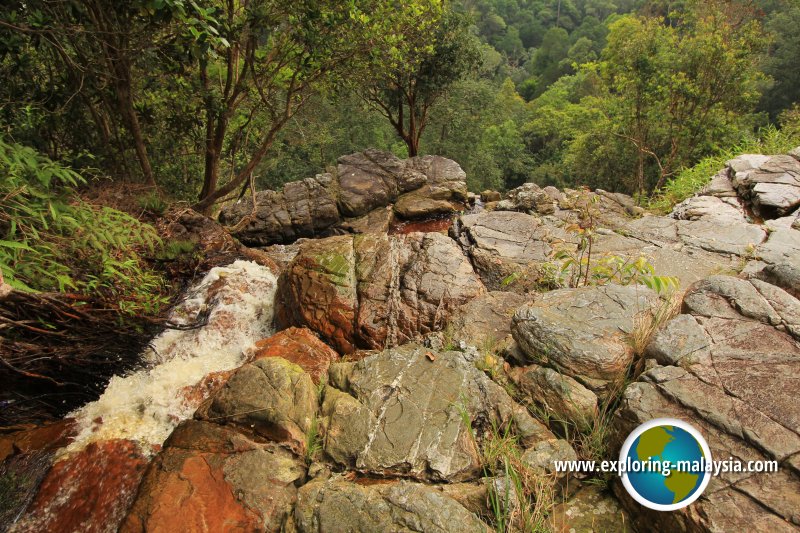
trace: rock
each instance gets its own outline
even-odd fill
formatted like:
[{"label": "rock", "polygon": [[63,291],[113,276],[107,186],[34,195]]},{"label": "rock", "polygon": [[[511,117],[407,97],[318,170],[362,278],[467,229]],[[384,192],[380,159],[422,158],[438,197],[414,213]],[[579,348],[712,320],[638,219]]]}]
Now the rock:
[{"label": "rock", "polygon": [[260,249],[278,266],[274,273],[278,274],[283,271],[298,253],[300,244],[305,239],[301,239],[292,244],[277,244],[268,246]]},{"label": "rock", "polygon": [[757,279],[748,281],[728,276],[712,276],[693,285],[687,292],[684,298],[683,311],[699,317],[730,319],[737,319],[740,315],[762,323],[783,328],[800,338],[800,301],[781,289]]},{"label": "rock", "polygon": [[758,280],[750,282],[736,278],[717,276],[696,284],[687,293],[683,314],[673,319],[646,350],[666,366],[654,366],[626,389],[613,423],[613,444],[618,448],[630,431],[643,422],[660,417],[675,417],[689,422],[705,436],[715,460],[735,458],[745,462],[753,460],[777,460],[784,465],[778,472],[765,474],[726,472],[712,479],[703,497],[691,506],[671,513],[650,512],[634,502],[615,484],[615,489],[624,505],[638,519],[638,524],[661,530],[721,531],[746,525],[750,531],[794,531],[800,524],[800,470],[792,463],[800,454],[800,407],[793,399],[800,373],[800,346],[785,327],[798,308],[798,301],[779,289]]},{"label": "rock", "polygon": [[304,243],[298,255],[282,276],[279,291],[279,320],[282,325],[306,326],[318,333],[341,353],[351,353],[358,348],[382,349],[443,328],[454,310],[484,292],[483,286],[456,244],[444,235],[415,233],[406,235],[383,236],[369,235],[336,237]]},{"label": "rock", "polygon": [[406,219],[416,219],[431,216],[439,215],[445,213],[450,213],[456,210],[454,206],[450,201],[433,199],[420,194],[411,193],[402,196],[397,202],[394,207],[395,212],[400,216]]},{"label": "rock", "polygon": [[555,212],[556,201],[553,197],[534,183],[526,183],[514,189],[507,193],[507,198],[498,205],[501,210],[518,211],[528,213],[551,214]]},{"label": "rock", "polygon": [[389,230],[394,217],[393,211],[391,207],[379,207],[360,217],[343,220],[337,227],[347,233],[360,234],[367,233],[386,234]]},{"label": "rock", "polygon": [[680,220],[705,220],[715,222],[719,224],[736,223],[747,223],[747,219],[744,211],[736,198],[722,198],[710,195],[701,195],[691,197],[675,206],[670,216]]},{"label": "rock", "polygon": [[147,471],[135,502],[119,531],[123,533],[146,531],[282,531],[296,499],[296,485],[302,482],[305,476],[305,467],[301,460],[287,450],[277,445],[259,443],[231,429],[200,421],[186,421],[177,428]]},{"label": "rock", "polygon": [[336,477],[326,481],[313,481],[307,484],[299,491],[297,504],[294,515],[297,530],[302,533],[334,533],[379,531],[406,532],[424,532],[458,533],[489,532],[489,528],[478,517],[441,491],[425,485],[403,481],[359,485]]},{"label": "rock", "polygon": [[555,461],[577,461],[578,458],[576,453],[568,442],[563,439],[541,440],[522,454],[521,461],[534,472],[540,474],[553,475],[559,480],[563,480],[569,476],[570,472],[556,472]]},{"label": "rock", "polygon": [[499,202],[502,198],[500,192],[491,190],[486,190],[482,192],[481,191],[480,196],[481,200],[486,203],[491,202]]},{"label": "rock", "polygon": [[149,460],[144,456],[137,444],[126,440],[112,440],[91,444],[78,453],[63,458],[54,464],[42,481],[37,494],[22,517],[8,530],[17,533],[51,531],[78,531],[90,533],[116,532],[133,500]]},{"label": "rock", "polygon": [[532,419],[522,407],[515,404],[505,391],[472,365],[458,352],[433,352],[417,345],[411,344],[388,350],[355,363],[333,365],[331,372],[331,387],[326,390],[322,411],[325,439],[324,451],[336,464],[362,472],[384,475],[393,474],[424,480],[460,481],[477,478],[481,472],[476,443],[464,422],[464,416],[471,420],[472,430],[478,440],[491,423],[500,428],[518,418],[514,426],[525,428],[523,439],[530,444],[554,437],[546,428]]},{"label": "rock", "polygon": [[530,362],[552,366],[575,379],[596,392],[603,391],[623,378],[634,355],[629,339],[637,326],[637,321],[646,320],[659,304],[659,296],[643,286],[606,285],[571,289],[562,289],[543,294],[537,301],[519,309],[514,316],[511,332]]},{"label": "rock", "polygon": [[294,449],[302,452],[305,448],[306,436],[316,415],[318,402],[316,388],[310,376],[298,365],[279,357],[266,357],[241,367],[212,398],[207,410],[201,409],[196,416],[219,423],[228,423],[253,429],[259,435],[278,442],[286,442]]},{"label": "rock", "polygon": [[492,211],[462,216],[451,230],[451,235],[458,240],[471,259],[482,280],[490,290],[508,290],[510,276],[531,270],[534,278],[536,268],[549,261],[552,251],[551,241],[562,236],[564,232],[545,225],[536,217],[522,213],[510,211]]},{"label": "rock", "polygon": [[[340,157],[335,173],[326,173],[300,181],[287,183],[281,192],[263,191],[256,194],[256,211],[249,197],[223,208],[219,218],[223,224],[236,227],[235,235],[248,245],[287,244],[303,237],[316,237],[344,232],[359,233],[384,232],[391,218],[392,210],[386,207],[396,203],[394,211],[407,218],[424,217],[457,210],[467,201],[466,177],[459,165],[451,160],[436,156],[427,156],[401,160],[389,153],[375,150],[367,150]],[[252,218],[245,224],[240,222],[246,217]]]},{"label": "rock", "polygon": [[173,239],[189,241],[196,244],[198,254],[201,258],[200,269],[204,271],[214,267],[227,265],[238,259],[245,259],[270,268],[273,272],[278,273],[278,267],[269,255],[257,250],[248,248],[239,242],[224,228],[220,224],[205,216],[195,211],[182,207],[170,210],[164,217],[166,227],[162,230],[165,234],[170,235]]},{"label": "rock", "polygon": [[511,334],[511,319],[516,309],[529,301],[529,297],[509,292],[493,291],[477,297],[459,308],[455,313],[449,324],[454,340],[473,346],[488,350],[496,349],[500,343],[506,344]]},{"label": "rock", "polygon": [[630,519],[617,500],[611,495],[594,485],[586,485],[567,501],[558,504],[552,509],[551,514],[552,529],[556,532],[607,533],[625,533],[630,531]]},{"label": "rock", "polygon": [[588,428],[598,415],[598,400],[596,395],[572,378],[559,373],[552,369],[535,365],[531,365],[527,367],[515,369],[512,377],[520,389],[532,401],[542,406],[555,416],[556,420],[570,421],[580,428]]},{"label": "rock", "polygon": [[[313,178],[308,178],[301,181],[287,183],[281,192],[271,191],[261,191],[256,194],[256,206],[255,217],[234,235],[248,245],[288,244],[301,237],[313,237],[320,234],[342,219],[337,207],[337,199],[332,185],[333,177],[329,174],[320,174]],[[253,206],[251,198],[244,198],[223,208],[220,213],[220,222],[227,226],[234,226],[244,218],[253,215]]]},{"label": "rock", "polygon": [[779,287],[783,289],[796,298],[800,298],[800,265],[796,266],[790,263],[779,263],[772,265],[767,265],[756,274],[755,277]]},{"label": "rock", "polygon": [[298,365],[311,377],[315,384],[319,384],[322,378],[327,375],[328,369],[331,363],[338,361],[339,357],[337,353],[324,343],[310,330],[306,328],[297,328],[291,327],[256,343],[251,359],[256,360],[271,357],[279,357]]},{"label": "rock", "polygon": [[722,223],[705,219],[694,221],[678,221],[677,228],[678,238],[686,244],[712,252],[722,254],[733,254],[741,256],[752,254],[756,247],[766,239],[767,233],[759,226],[755,224],[728,222]]},{"label": "rock", "polygon": [[780,228],[771,232],[765,242],[763,242],[755,248],[752,255],[764,262],[770,264],[775,264],[788,263],[794,268],[800,269],[800,231],[794,229]]},{"label": "rock", "polygon": [[727,163],[729,168],[733,185],[741,197],[750,203],[755,213],[766,220],[789,214],[800,205],[800,161],[789,155],[763,156],[743,155]]}]

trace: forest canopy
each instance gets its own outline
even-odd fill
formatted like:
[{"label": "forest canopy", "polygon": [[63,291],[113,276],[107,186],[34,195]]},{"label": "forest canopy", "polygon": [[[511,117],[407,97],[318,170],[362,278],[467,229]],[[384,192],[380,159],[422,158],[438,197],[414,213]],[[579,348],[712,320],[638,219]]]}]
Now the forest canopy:
[{"label": "forest canopy", "polygon": [[418,0],[400,3],[381,0],[222,1],[136,0],[121,2],[36,0],[6,3],[0,19],[0,134],[6,142],[27,146],[85,176],[154,185],[169,198],[187,201],[206,213],[250,187],[271,188],[315,174],[344,154],[369,147],[389,150],[399,155],[436,154],[456,159],[466,170],[471,188],[507,190],[530,180],[542,185],[599,187],[645,196],[657,195],[680,171],[731,146],[754,142],[768,127],[796,128],[800,95],[800,3],[792,0],[753,2],[746,0]]}]

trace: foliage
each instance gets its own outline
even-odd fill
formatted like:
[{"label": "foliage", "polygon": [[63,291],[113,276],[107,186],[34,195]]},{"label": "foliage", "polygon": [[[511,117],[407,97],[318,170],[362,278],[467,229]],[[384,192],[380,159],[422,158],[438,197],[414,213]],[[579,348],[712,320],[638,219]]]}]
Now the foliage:
[{"label": "foliage", "polygon": [[107,299],[125,313],[157,314],[167,300],[162,294],[164,279],[146,266],[141,254],[154,252],[161,243],[154,229],[124,213],[109,208],[94,206],[70,197],[69,190],[85,181],[81,176],[27,147],[7,143],[0,139],[0,232],[0,265],[4,279],[14,288],[27,291],[72,291]]},{"label": "foliage", "polygon": [[757,136],[744,140],[740,143],[701,160],[696,164],[690,167],[682,168],[672,180],[668,181],[666,185],[650,203],[648,208],[660,213],[667,213],[677,204],[695,194],[710,182],[711,178],[725,167],[726,162],[742,154],[747,153],[779,154],[784,153],[800,145],[800,120],[794,119],[790,112],[785,115],[786,121],[782,129],[778,129],[771,125],[765,127],[760,130]]},{"label": "foliage", "polygon": [[[352,89],[373,106],[387,119],[407,146],[409,157],[418,155],[420,137],[428,124],[429,112],[433,105],[445,95],[452,85],[476,69],[480,58],[480,53],[476,39],[469,33],[467,19],[461,14],[448,10],[431,25],[429,20],[422,20],[413,31],[408,31],[402,44],[382,49],[379,61],[393,66],[387,70],[387,76],[376,76],[375,68],[366,71],[364,76],[357,76],[352,79]],[[397,56],[402,57],[402,61],[392,60]]]}]

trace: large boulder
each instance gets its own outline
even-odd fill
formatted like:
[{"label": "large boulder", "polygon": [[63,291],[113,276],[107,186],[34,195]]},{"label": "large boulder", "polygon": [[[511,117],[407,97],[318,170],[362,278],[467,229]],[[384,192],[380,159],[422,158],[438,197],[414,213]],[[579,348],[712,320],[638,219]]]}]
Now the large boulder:
[{"label": "large boulder", "polygon": [[768,156],[747,154],[738,157],[728,162],[729,173],[734,187],[742,198],[750,204],[757,215],[765,219],[771,219],[789,214],[800,206],[800,161],[790,155],[782,155]]},{"label": "large boulder", "polygon": [[489,531],[489,527],[475,515],[445,493],[435,487],[404,481],[389,481],[382,483],[363,485],[349,482],[338,476],[327,480],[315,480],[307,484],[299,491],[297,504],[294,514],[295,526],[300,533],[339,533],[380,531],[405,532],[475,533]]},{"label": "large boulder", "polygon": [[418,345],[411,344],[381,352],[355,363],[338,363],[330,371],[331,387],[326,388],[322,411],[325,434],[324,451],[329,458],[341,466],[364,473],[401,475],[422,480],[457,481],[478,478],[481,474],[481,464],[477,447],[486,428],[514,424],[522,442],[530,444],[555,438],[544,426],[530,417],[525,409],[514,402],[504,390],[466,360],[462,352],[434,352]]},{"label": "large boulder", "polygon": [[615,489],[628,510],[650,529],[700,531],[721,531],[741,528],[744,523],[750,531],[796,531],[800,523],[800,430],[800,407],[794,399],[800,373],[800,346],[789,330],[800,309],[800,302],[781,290],[758,280],[751,282],[719,275],[696,284],[687,293],[682,314],[673,319],[654,339],[645,352],[658,363],[626,389],[613,423],[613,442],[617,447],[636,426],[653,418],[668,417],[685,420],[697,428],[707,440],[714,460],[724,460],[733,457],[742,461],[775,460],[783,465],[777,473],[724,472],[712,479],[703,497],[690,507],[670,513],[649,511],[634,502],[615,484]]},{"label": "large boulder", "polygon": [[341,157],[335,170],[300,181],[287,183],[280,192],[268,190],[257,193],[255,210],[251,197],[244,198],[223,208],[220,214],[220,222],[235,228],[234,235],[249,245],[268,245],[278,243],[290,243],[302,237],[315,237],[347,232],[370,232],[387,225],[387,206],[394,205],[394,211],[403,218],[421,218],[460,210],[467,200],[466,175],[459,165],[451,160],[437,156],[425,156],[402,160],[389,153],[376,150],[367,150]]},{"label": "large boulder", "polygon": [[301,367],[281,357],[266,357],[241,367],[212,398],[209,406],[199,411],[197,416],[219,423],[228,423],[250,428],[263,437],[280,442],[285,442],[298,451],[303,451],[306,444],[306,435],[311,428],[317,412],[318,402],[316,387],[311,378]]},{"label": "large boulder", "polygon": [[448,326],[453,339],[457,342],[487,350],[495,350],[506,347],[510,344],[511,330],[511,319],[516,310],[530,300],[529,296],[503,291],[491,291],[474,299],[457,309]]},{"label": "large boulder", "polygon": [[451,234],[461,245],[464,250],[470,257],[483,282],[492,290],[508,290],[510,277],[524,274],[533,278],[537,277],[537,268],[550,261],[553,250],[552,242],[556,240],[560,242],[571,238],[565,231],[555,226],[545,224],[537,217],[524,213],[512,211],[493,211],[461,216],[451,229]]},{"label": "large boulder", "polygon": [[282,325],[305,326],[315,331],[341,353],[350,353],[359,348],[379,349],[400,344],[421,335],[444,328],[453,310],[485,292],[484,287],[455,242],[443,235],[435,233],[386,236],[372,235],[342,236],[303,242],[298,254],[281,276],[279,292],[279,320]]},{"label": "large boulder", "polygon": [[542,407],[557,420],[572,423],[577,427],[581,429],[589,428],[598,416],[598,399],[596,395],[574,379],[550,368],[537,365],[526,366],[513,369],[511,376],[523,394],[532,402]]},{"label": "large boulder", "polygon": [[201,421],[186,421],[176,429],[145,475],[136,499],[119,531],[126,533],[146,531],[282,531],[295,503],[298,485],[305,479],[306,471],[303,461],[287,450],[275,444],[265,444],[229,428]]},{"label": "large boulder", "polygon": [[606,285],[557,290],[544,294],[533,303],[520,308],[513,317],[512,333],[529,362],[553,367],[595,391],[604,391],[623,379],[634,355],[631,338],[637,328],[645,325],[659,306],[660,299],[654,292],[642,286]]}]

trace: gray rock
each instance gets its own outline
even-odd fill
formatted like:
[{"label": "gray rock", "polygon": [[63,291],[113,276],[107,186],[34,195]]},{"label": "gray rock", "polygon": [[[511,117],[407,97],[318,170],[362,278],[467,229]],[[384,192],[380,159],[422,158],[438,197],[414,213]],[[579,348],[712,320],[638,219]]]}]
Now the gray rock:
[{"label": "gray rock", "polygon": [[[322,412],[326,433],[324,451],[333,461],[348,468],[368,473],[401,475],[423,480],[462,481],[479,477],[481,472],[476,439],[480,440],[483,433],[492,424],[502,428],[517,417],[525,418],[521,426],[527,426],[528,443],[555,438],[546,428],[532,419],[521,406],[516,405],[505,391],[464,359],[459,352],[433,352],[417,345],[405,345],[361,360],[348,368],[349,375],[336,378],[339,385],[346,384],[347,390],[326,392]],[[465,425],[465,418],[471,420],[471,428]]]},{"label": "gray rock", "polygon": [[750,202],[755,213],[767,220],[788,214],[800,206],[800,161],[790,155],[766,156],[758,156],[744,155],[728,163],[732,176],[732,183],[741,197]]},{"label": "gray rock", "polygon": [[570,472],[556,472],[555,461],[577,461],[577,454],[568,442],[563,439],[554,439],[541,441],[525,451],[520,459],[534,472],[542,474],[553,474],[560,478],[568,476]]},{"label": "gray rock", "polygon": [[286,244],[302,237],[317,237],[349,231],[363,232],[363,225],[370,229],[378,227],[375,221],[351,221],[376,210],[398,202],[401,206],[397,212],[409,218],[430,216],[438,213],[457,211],[467,198],[465,175],[458,163],[435,155],[402,160],[389,153],[375,150],[366,150],[339,158],[335,174],[326,173],[300,181],[287,183],[281,192],[263,191],[256,194],[256,210],[249,196],[223,208],[219,219],[225,225],[234,226],[246,217],[253,217],[244,227],[237,229],[234,235],[248,245]]},{"label": "gray rock", "polygon": [[681,220],[703,220],[715,222],[719,224],[738,223],[747,223],[745,212],[735,199],[723,199],[716,196],[706,195],[692,196],[674,207],[671,215],[675,218]]},{"label": "gray rock", "polygon": [[295,525],[298,531],[304,533],[369,533],[378,531],[462,533],[488,532],[489,528],[478,517],[442,491],[430,486],[403,481],[361,485],[335,477],[326,481],[312,481],[300,489],[294,515]]},{"label": "gray rock", "polygon": [[685,314],[677,317],[657,336],[647,351],[657,356],[661,362],[679,366],[655,366],[627,388],[614,420],[613,442],[617,450],[630,431],[639,424],[657,417],[675,417],[691,423],[705,436],[715,459],[737,458],[743,461],[775,459],[785,465],[778,473],[766,474],[728,472],[713,478],[703,498],[688,508],[671,513],[651,512],[634,503],[618,485],[614,487],[621,500],[636,518],[639,525],[662,530],[719,531],[739,528],[746,523],[751,531],[794,531],[800,524],[800,469],[792,465],[793,458],[800,457],[800,407],[794,399],[794,393],[800,385],[800,344],[788,333],[787,322],[796,321],[798,302],[786,292],[758,280],[752,282],[728,277],[715,277],[697,284],[688,291],[684,307]]},{"label": "gray rock", "polygon": [[757,278],[782,288],[792,295],[796,298],[800,298],[800,265],[794,265],[790,263],[777,263],[779,264],[767,265],[757,272],[754,276]]},{"label": "gray rock", "polygon": [[572,378],[548,368],[535,365],[526,367],[515,370],[512,376],[520,389],[531,401],[542,406],[555,416],[557,420],[569,421],[583,428],[589,427],[598,415],[597,407],[598,400],[596,395]]},{"label": "gray rock", "polygon": [[[341,220],[336,204],[335,192],[329,186],[331,179],[330,175],[324,174],[311,178],[286,184],[281,192],[267,190],[256,193],[256,217],[234,235],[247,245],[262,245],[289,243],[301,237],[312,237],[320,234]],[[245,217],[253,213],[252,199],[246,197],[222,209],[219,220],[223,225],[234,226]]]},{"label": "gray rock", "polygon": [[615,497],[594,485],[587,485],[566,501],[557,505],[552,510],[551,515],[552,530],[558,532],[593,533],[626,533],[630,531],[630,519]]},{"label": "gray rock", "polygon": [[551,366],[574,378],[592,390],[601,391],[622,379],[634,355],[629,339],[637,325],[637,320],[643,320],[656,309],[660,300],[656,294],[643,286],[606,285],[573,289],[563,289],[543,294],[537,301],[518,310],[513,319],[511,332],[530,362]]},{"label": "gray rock", "polygon": [[535,277],[537,267],[549,262],[552,251],[551,241],[560,237],[569,238],[563,230],[543,224],[540,219],[527,214],[510,211],[493,211],[462,216],[451,229],[451,235],[458,240],[471,259],[482,280],[490,290],[510,290],[507,281],[511,275],[524,273]]},{"label": "gray rock", "polygon": [[494,349],[500,344],[507,344],[511,334],[511,320],[515,311],[529,301],[529,297],[509,292],[493,291],[477,297],[458,309],[454,314],[449,325],[453,333],[454,340],[463,342],[467,345],[475,346],[484,349]]}]

